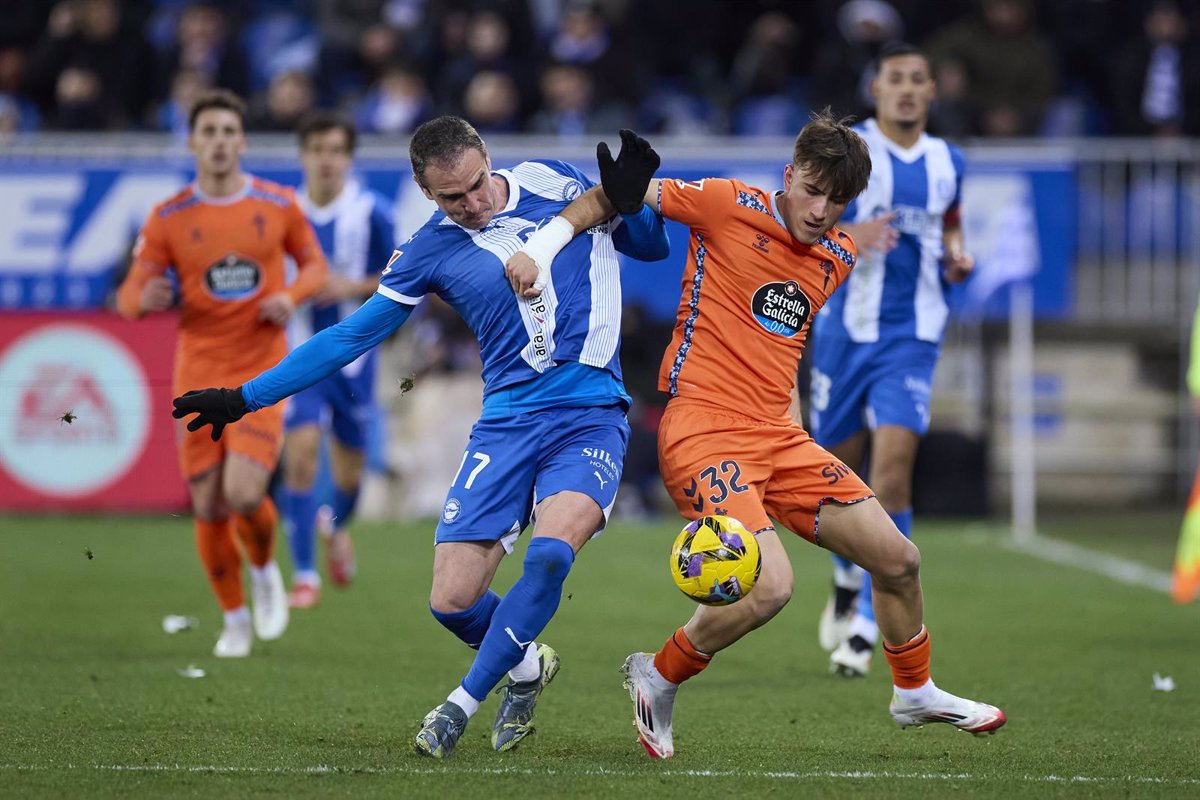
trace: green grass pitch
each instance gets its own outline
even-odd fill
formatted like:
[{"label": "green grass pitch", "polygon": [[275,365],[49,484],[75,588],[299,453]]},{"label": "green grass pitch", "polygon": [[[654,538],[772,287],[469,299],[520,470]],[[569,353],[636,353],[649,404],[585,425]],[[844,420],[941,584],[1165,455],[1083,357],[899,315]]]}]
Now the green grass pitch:
[{"label": "green grass pitch", "polygon": [[[220,618],[197,562],[187,518],[0,518],[0,797],[436,797],[440,798],[571,797],[1200,797],[1200,655],[1196,608],[1173,607],[1166,596],[1007,550],[998,529],[917,520],[936,679],[942,687],[1002,705],[1011,722],[994,737],[974,738],[941,725],[900,732],[886,712],[891,681],[880,658],[868,678],[850,682],[829,674],[814,631],[831,573],[827,555],[799,540],[787,541],[798,576],[793,601],[776,619],[715,659],[713,666],[681,691],[675,713],[676,759],[652,763],[635,742],[630,706],[616,669],[629,651],[655,649],[693,610],[666,575],[667,553],[678,524],[617,524],[584,550],[567,582],[559,612],[543,636],[563,655],[563,669],[538,706],[537,733],[511,754],[496,754],[488,743],[495,698],[485,704],[450,761],[419,759],[410,744],[422,718],[463,676],[473,654],[438,626],[426,609],[433,540],[431,523],[358,524],[359,578],[346,593],[328,589],[319,608],[296,614],[283,640],[258,644],[249,660],[220,661],[211,656]],[[168,636],[160,625],[167,613],[197,616],[200,628]],[[518,573],[523,546],[501,569],[496,588],[505,589]],[[1169,694],[1151,689],[1153,672],[1174,677],[1178,688]],[[190,664],[208,671],[201,679],[180,676]],[[1146,549],[1160,560],[1167,546]]]}]

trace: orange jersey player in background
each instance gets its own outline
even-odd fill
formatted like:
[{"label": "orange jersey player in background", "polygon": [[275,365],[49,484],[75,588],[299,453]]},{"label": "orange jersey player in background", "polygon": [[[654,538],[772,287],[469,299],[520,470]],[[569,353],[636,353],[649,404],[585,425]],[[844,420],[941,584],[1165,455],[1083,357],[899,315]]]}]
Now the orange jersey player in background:
[{"label": "orange jersey player in background", "polygon": [[[853,471],[814,442],[788,412],[799,359],[812,317],[851,272],[857,256],[852,237],[835,227],[848,203],[866,187],[872,165],[863,138],[825,111],[801,130],[783,174],[783,190],[770,193],[727,178],[700,181],[652,180],[643,194],[632,195],[634,185],[603,144],[598,150],[602,186],[583,195],[560,213],[576,234],[616,211],[628,215],[643,202],[690,228],[689,252],[673,339],[661,366],[659,388],[671,396],[659,427],[658,444],[662,477],[681,514],[690,521],[712,513],[735,517],[757,536],[762,559],[761,573],[751,592],[730,606],[700,606],[685,625],[674,632],[657,653],[632,653],[623,666],[641,743],[652,757],[665,758],[674,754],[672,718],[675,695],[680,685],[706,668],[714,655],[773,618],[790,599],[794,577],[789,559],[775,528],[777,522],[804,538],[858,563],[874,577],[875,609],[895,687],[890,712],[900,726],[944,722],[973,733],[992,732],[1005,723],[1005,713],[993,706],[957,697],[938,688],[930,678],[930,638],[924,626],[919,551],[899,531],[864,482]],[[516,290],[523,293],[538,269],[522,261],[528,255],[537,263],[558,251],[545,246],[560,226],[554,220],[535,233],[507,266]]]},{"label": "orange jersey player in background", "polygon": [[[285,325],[295,308],[324,284],[328,267],[312,230],[291,190],[242,172],[239,160],[245,150],[244,103],[232,93],[216,91],[201,97],[190,113],[189,147],[196,159],[196,181],[152,210],[134,249],[132,267],[117,293],[117,311],[130,320],[174,305],[174,291],[166,272],[172,268],[178,281],[181,312],[173,385],[175,395],[215,383],[238,385],[281,360],[288,352]],[[219,442],[203,432],[188,432],[181,421],[177,427],[180,465],[191,492],[198,551],[225,616],[224,629],[213,652],[220,657],[248,656],[252,645],[251,616],[245,604],[236,534],[249,561],[254,600],[253,631],[263,640],[279,638],[288,625],[286,595],[273,552],[278,515],[266,491],[284,440],[282,405],[231,425]],[[296,261],[299,273],[291,286],[285,285],[285,253]]]}]

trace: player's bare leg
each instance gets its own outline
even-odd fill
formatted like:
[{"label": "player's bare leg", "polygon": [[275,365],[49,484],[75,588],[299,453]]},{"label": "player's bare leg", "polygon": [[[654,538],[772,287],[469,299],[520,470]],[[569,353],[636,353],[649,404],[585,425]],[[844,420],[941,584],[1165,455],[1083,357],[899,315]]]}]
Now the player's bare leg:
[{"label": "player's bare leg", "polygon": [[273,503],[267,495],[271,471],[255,460],[234,452],[226,458],[222,478],[222,491],[226,502],[233,513],[244,519],[235,521],[241,528],[243,544],[251,561],[250,568],[254,626],[257,637],[264,640],[278,639],[286,630],[289,620],[286,590],[280,570],[272,555],[277,517]]},{"label": "player's bare leg", "polygon": [[930,637],[923,624],[923,600],[919,578],[920,554],[916,547],[898,531],[877,500],[871,499],[850,505],[832,504],[822,507],[819,526],[821,545],[861,565],[871,573],[876,616],[884,641],[884,651],[893,673],[894,693],[890,710],[894,719],[903,727],[931,722],[944,722],[971,733],[992,733],[1006,722],[1004,712],[993,706],[958,697],[938,688],[930,677]]},{"label": "player's bare leg", "polygon": [[668,758],[674,754],[672,713],[675,695],[679,685],[705,668],[713,655],[765,623],[779,613],[791,597],[794,575],[785,549],[775,530],[766,530],[757,535],[762,561],[761,571],[753,590],[736,603],[726,606],[700,606],[686,625],[675,633],[658,654],[636,653],[629,656],[621,669],[634,706],[634,723],[638,730],[640,742],[651,757]]},{"label": "player's bare leg", "polygon": [[318,424],[307,424],[290,429],[286,433],[283,458],[284,503],[288,521],[293,568],[292,588],[288,600],[289,607],[302,609],[316,606],[320,599],[321,582],[313,557],[315,541],[316,502],[312,495],[318,466],[321,430]]},{"label": "player's bare leg", "polygon": [[[348,520],[335,518],[325,519],[320,515],[318,529],[324,542],[327,568],[331,579],[335,585],[343,588],[349,585],[356,573],[356,561],[353,543],[346,525]],[[365,457],[363,450],[346,446],[335,438],[331,438],[329,449],[333,482],[341,493],[357,496],[362,479]]]}]

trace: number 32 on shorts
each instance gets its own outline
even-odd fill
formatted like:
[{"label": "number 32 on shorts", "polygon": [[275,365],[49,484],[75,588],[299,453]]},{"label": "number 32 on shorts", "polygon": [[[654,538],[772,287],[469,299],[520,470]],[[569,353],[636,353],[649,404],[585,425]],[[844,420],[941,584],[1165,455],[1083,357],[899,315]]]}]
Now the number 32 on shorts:
[{"label": "number 32 on shorts", "polygon": [[731,493],[743,493],[751,487],[741,481],[741,468],[735,460],[724,460],[718,465],[710,465],[701,470],[696,478],[692,479],[689,484],[683,487],[683,492],[692,502],[692,509],[698,513],[703,512],[706,500],[717,507],[726,500]]}]

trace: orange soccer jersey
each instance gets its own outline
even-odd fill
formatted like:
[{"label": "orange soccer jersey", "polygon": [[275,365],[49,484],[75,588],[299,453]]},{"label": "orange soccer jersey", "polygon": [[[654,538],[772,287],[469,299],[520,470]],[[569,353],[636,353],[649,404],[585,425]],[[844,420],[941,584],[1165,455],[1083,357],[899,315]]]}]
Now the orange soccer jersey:
[{"label": "orange soccer jersey", "polygon": [[731,179],[708,179],[695,182],[662,180],[659,210],[667,217],[691,227],[688,259],[672,342],[661,365],[658,388],[672,396],[692,397],[767,421],[786,420],[797,368],[812,317],[847,277],[857,255],[851,237],[834,227],[816,246],[805,245],[794,239],[778,218],[771,194]]},{"label": "orange soccer jersey", "polygon": [[[320,246],[291,189],[247,175],[244,189],[230,197],[206,198],[193,183],[152,210],[135,245],[133,264],[117,295],[118,312],[129,318],[139,317],[142,289],[150,278],[174,269],[181,297],[181,316],[173,379],[175,394],[209,386],[237,386],[278,362],[288,351],[285,328],[260,318],[260,303],[269,296],[285,290],[298,305],[324,283],[328,269]],[[257,415],[229,427],[226,445],[274,468],[282,435],[282,411]],[[181,460],[185,475],[191,477],[219,460],[221,450],[202,432],[182,435]],[[298,276],[290,287],[285,282],[285,253],[298,264]]]},{"label": "orange soccer jersey", "polygon": [[691,227],[689,253],[674,333],[660,369],[659,388],[673,396],[659,430],[660,467],[669,492],[685,518],[715,513],[733,515],[754,531],[769,527],[773,517],[801,536],[817,541],[816,515],[827,499],[849,504],[873,494],[851,470],[819,446],[787,415],[799,360],[812,318],[849,274],[857,255],[852,239],[835,227],[812,247],[795,240],[777,215],[772,195],[732,179],[709,179],[696,182],[662,180],[659,206],[663,215]]}]

